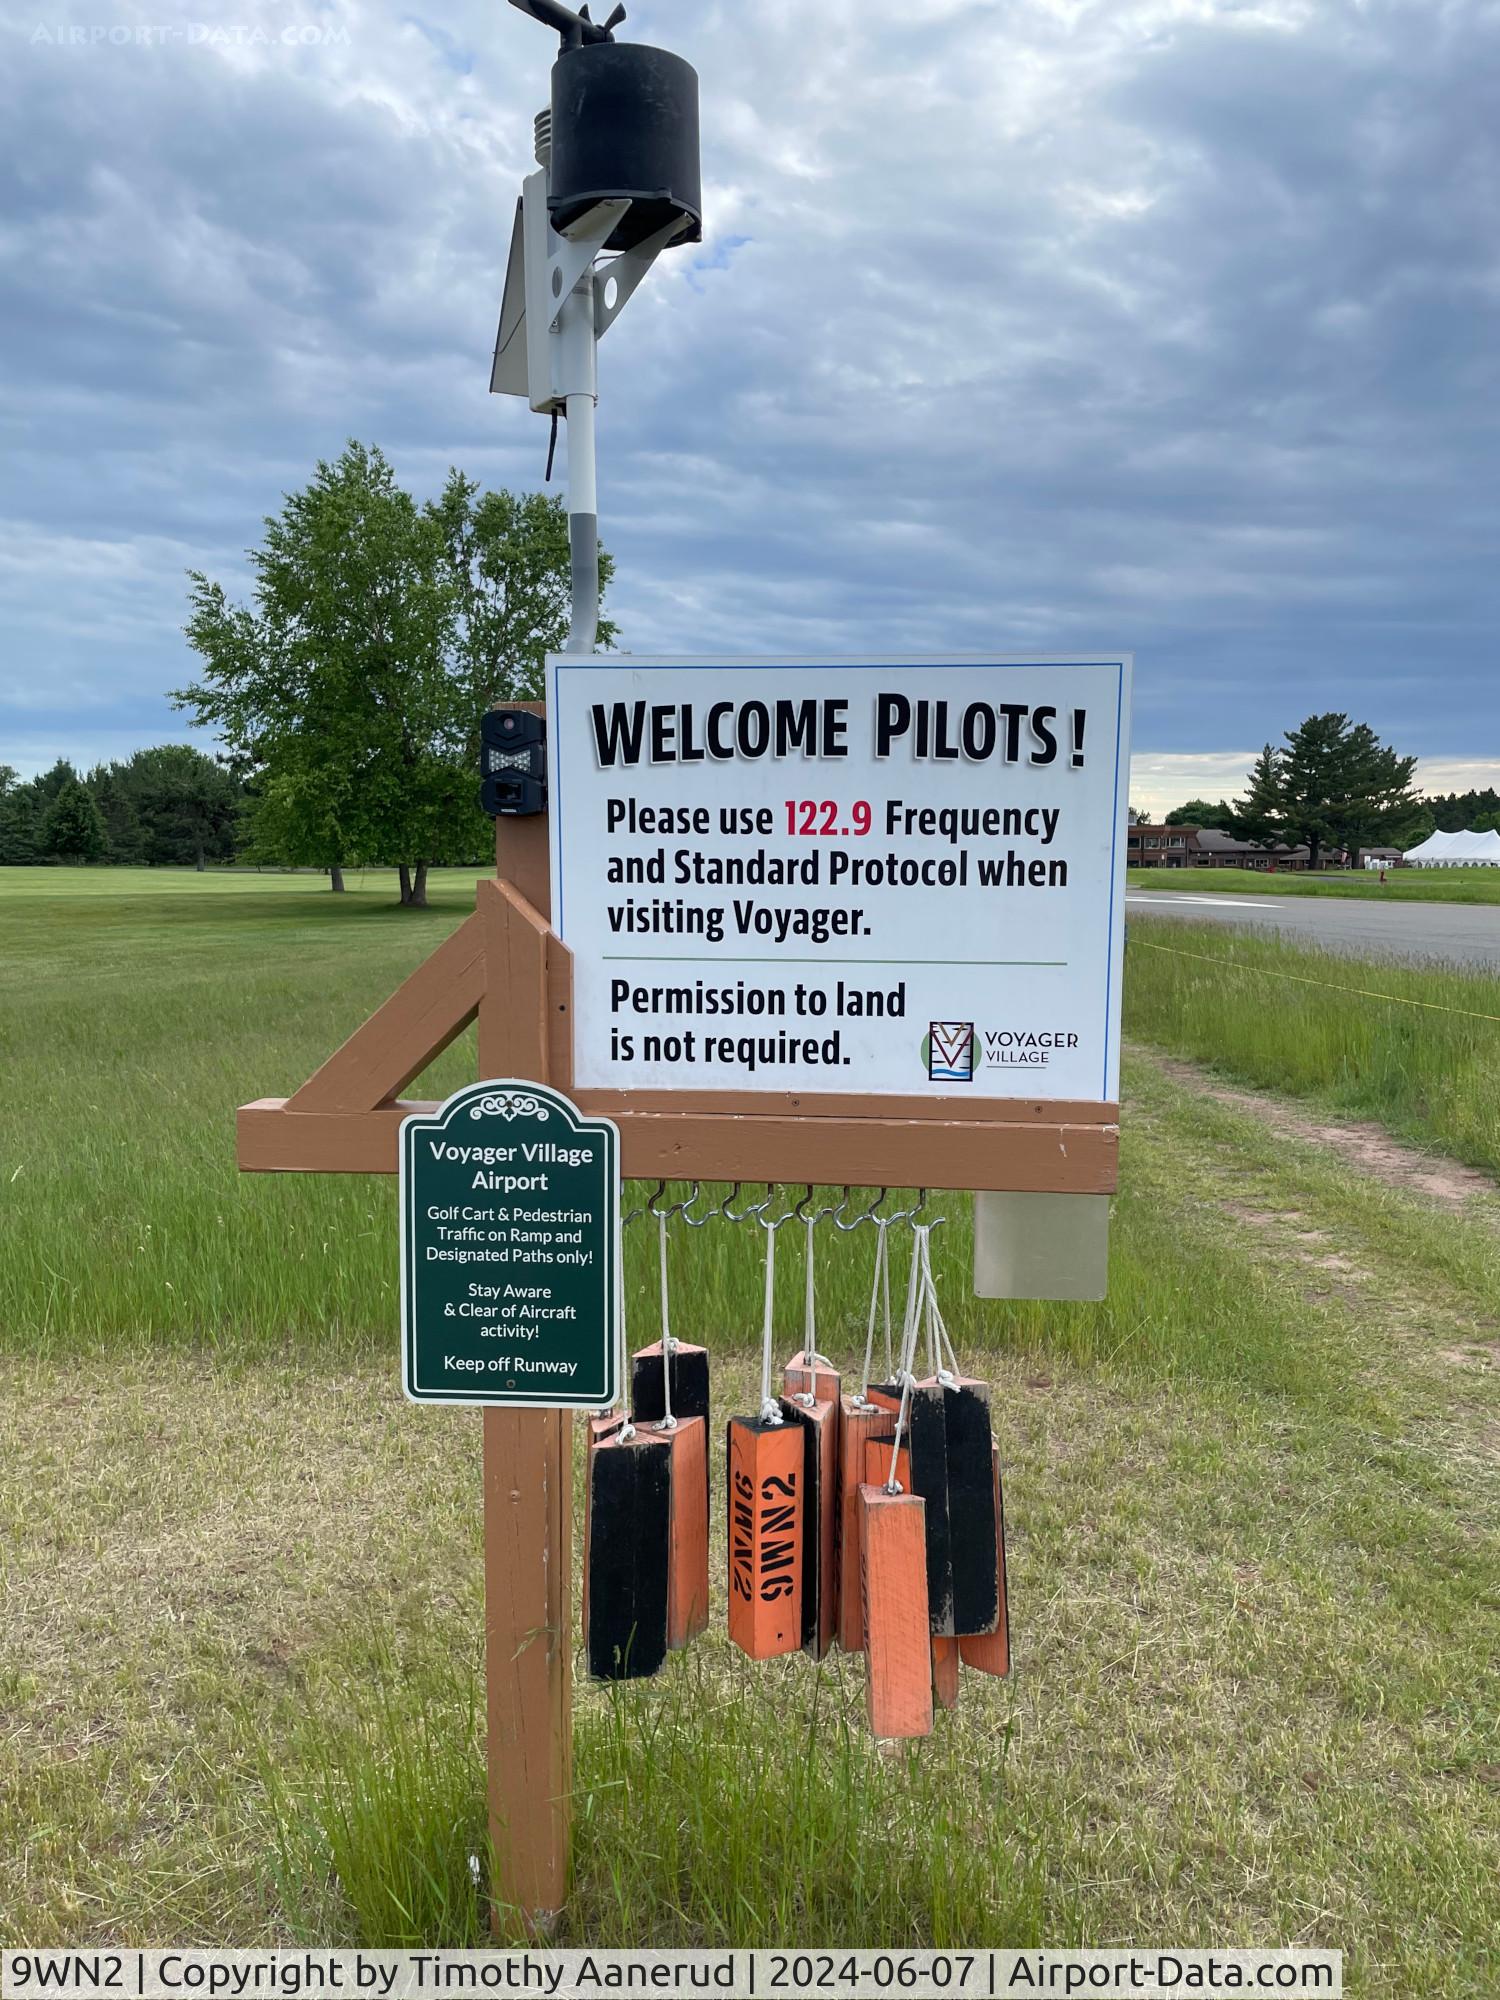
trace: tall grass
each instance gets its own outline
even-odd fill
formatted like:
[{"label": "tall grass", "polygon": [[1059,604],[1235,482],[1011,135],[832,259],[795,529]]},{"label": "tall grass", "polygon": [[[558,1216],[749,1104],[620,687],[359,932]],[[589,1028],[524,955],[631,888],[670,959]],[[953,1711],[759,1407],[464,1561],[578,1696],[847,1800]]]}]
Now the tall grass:
[{"label": "tall grass", "polygon": [[1257,934],[1132,917],[1125,989],[1126,1033],[1259,1087],[1309,1098],[1339,1113],[1376,1120],[1401,1136],[1500,1172],[1500,980],[1480,971],[1355,960]]},{"label": "tall grass", "polygon": [[[471,877],[438,878],[432,912],[400,912],[385,881],[335,898],[313,878],[276,878],[263,893],[209,876],[148,893],[156,878],[135,873],[117,895],[105,871],[12,871],[28,877],[27,896],[13,909],[0,985],[0,1039],[8,1079],[0,1116],[0,1351],[72,1352],[186,1344],[240,1360],[289,1347],[330,1357],[395,1352],[396,1237],[393,1188],[388,1177],[241,1176],[234,1165],[233,1107],[242,1100],[291,1090],[473,906]],[[1277,1314],[1245,1319],[1241,1278],[1228,1279],[1216,1246],[1182,1241],[1152,1167],[1135,1155],[1118,1208],[1112,1295],[1100,1305],[993,1307],[970,1294],[971,1222],[963,1197],[934,1196],[930,1212],[949,1215],[932,1244],[960,1349],[1045,1350],[1071,1358],[1300,1395],[1320,1392],[1322,1354],[1283,1334]],[[719,1223],[671,1232],[675,1330],[723,1351],[746,1350],[758,1335],[764,1239],[758,1228]],[[819,1232],[819,1328],[826,1351],[848,1359],[862,1352],[874,1231]],[[655,1227],[646,1218],[626,1232],[627,1301],[632,1338],[656,1337]],[[801,1344],[802,1230],[778,1257],[778,1327],[782,1345]],[[473,1037],[459,1041],[413,1090],[439,1096],[475,1075]],[[1147,982],[1162,977],[1133,949],[1129,1004],[1138,1019]],[[36,893],[30,874],[60,886],[51,898]],[[726,1190],[710,1188],[698,1207],[705,1213]],[[1198,966],[1205,985],[1226,975]]]},{"label": "tall grass", "polygon": [[[615,1686],[580,1703],[576,1717],[574,1883],[555,1943],[637,1939],[659,1946],[835,1943],[936,1948],[1034,1945],[1043,1941],[1043,1870],[1022,1804],[1007,1795],[1008,1728],[987,1741],[943,1718],[936,1738],[890,1755],[871,1741],[856,1711],[853,1674],[792,1663],[796,1673],[754,1670],[719,1646],[677,1656],[653,1683]],[[358,1688],[325,1689],[264,1775],[271,1806],[277,1892],[299,1942],[390,1948],[487,1943],[490,1877],[478,1681],[407,1663]],[[1045,1913],[1052,1934],[1068,1933],[1073,1912],[1055,1888]],[[495,1911],[502,1936],[525,1938],[517,1912]],[[300,1772],[295,1791],[283,1774],[289,1764]]]},{"label": "tall grass", "polygon": [[[4,870],[5,924],[0,984],[0,1342],[36,1348],[191,1338],[241,1350],[312,1336],[331,1349],[363,1343],[394,1311],[386,1251],[394,1224],[394,1192],[384,1178],[242,1177],[235,1167],[234,1106],[257,1096],[289,1094],[473,907],[473,876],[438,877],[430,912],[400,911],[384,881],[336,898],[316,878],[160,877],[138,871]],[[432,1080],[436,1095],[473,1076],[473,1048],[451,1050]]]}]

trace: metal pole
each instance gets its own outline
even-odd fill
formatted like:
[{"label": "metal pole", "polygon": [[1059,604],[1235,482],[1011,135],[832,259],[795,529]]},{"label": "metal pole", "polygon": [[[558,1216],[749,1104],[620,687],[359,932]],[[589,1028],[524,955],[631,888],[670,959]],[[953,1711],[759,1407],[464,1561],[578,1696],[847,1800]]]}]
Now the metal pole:
[{"label": "metal pole", "polygon": [[568,386],[565,404],[567,424],[572,605],[571,623],[566,650],[572,653],[593,653],[597,637],[599,605],[598,518],[596,450],[597,362],[594,277],[592,264],[566,301],[560,319],[562,379]]}]

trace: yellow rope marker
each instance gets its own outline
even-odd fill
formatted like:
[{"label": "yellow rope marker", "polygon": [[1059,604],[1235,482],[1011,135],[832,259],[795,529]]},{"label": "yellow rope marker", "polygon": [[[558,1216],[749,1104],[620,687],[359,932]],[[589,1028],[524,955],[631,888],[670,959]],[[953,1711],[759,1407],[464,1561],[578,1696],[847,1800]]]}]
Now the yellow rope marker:
[{"label": "yellow rope marker", "polygon": [[1451,1014],[1457,1017],[1500,1023],[1500,1015],[1454,1008],[1435,1003],[1336,984],[1219,956],[1189,952],[1139,939],[1131,939],[1132,948],[1151,950],[1224,968],[1261,974],[1311,986],[1324,990]]}]

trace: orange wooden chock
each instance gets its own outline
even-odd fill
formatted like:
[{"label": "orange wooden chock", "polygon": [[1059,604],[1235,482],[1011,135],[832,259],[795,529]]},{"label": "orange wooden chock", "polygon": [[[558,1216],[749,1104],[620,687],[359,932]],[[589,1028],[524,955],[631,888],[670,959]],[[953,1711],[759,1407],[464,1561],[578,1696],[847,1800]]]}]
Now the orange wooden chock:
[{"label": "orange wooden chock", "polygon": [[674,1650],[682,1648],[707,1627],[709,1608],[709,1577],[707,1487],[707,1426],[703,1417],[679,1417],[652,1428],[652,1435],[667,1438],[671,1454],[671,1495],[668,1546],[668,1647]]},{"label": "orange wooden chock", "polygon": [[805,1443],[801,1427],[780,1421],[779,1413],[734,1419],[728,1424],[728,1594],[730,1639],[752,1659],[765,1659],[795,1652],[802,1646]]},{"label": "orange wooden chock", "polygon": [[937,1707],[950,1709],[956,1706],[959,1698],[960,1674],[959,1640],[936,1635],[931,1641],[932,1679],[934,1702]]},{"label": "orange wooden chock", "polygon": [[834,1403],[798,1396],[781,1398],[780,1409],[789,1426],[804,1438],[802,1610],[802,1646],[816,1660],[824,1659],[831,1647],[838,1624],[837,1564],[840,1515],[839,1452],[839,1410]]},{"label": "orange wooden chock", "polygon": [[891,1412],[857,1396],[841,1398],[839,1483],[840,1501],[838,1573],[839,1613],[838,1638],[842,1650],[855,1653],[863,1648],[863,1620],[858,1553],[859,1545],[858,1488],[873,1476],[867,1469],[867,1450],[872,1441],[885,1440],[888,1454],[893,1429]]},{"label": "orange wooden chock", "polygon": [[998,1612],[996,1628],[991,1634],[959,1638],[960,1655],[964,1664],[978,1671],[1002,1677],[1010,1673],[1011,1659],[1005,1548],[1003,1494],[998,1447],[992,1447],[997,1557],[997,1584]]},{"label": "orange wooden chock", "polygon": [[867,1713],[872,1734],[885,1739],[919,1737],[931,1733],[933,1722],[933,1673],[926,1588],[924,1503],[912,1494],[888,1492],[885,1487],[865,1484],[859,1490],[861,1570],[864,1611]]},{"label": "orange wooden chock", "polygon": [[728,1582],[730,1638],[752,1658],[763,1659],[794,1652],[803,1645],[809,1433],[799,1421],[788,1422],[772,1391],[776,1235],[789,1216],[770,1223],[761,1215],[766,1245],[759,1414],[731,1420],[728,1429]]}]

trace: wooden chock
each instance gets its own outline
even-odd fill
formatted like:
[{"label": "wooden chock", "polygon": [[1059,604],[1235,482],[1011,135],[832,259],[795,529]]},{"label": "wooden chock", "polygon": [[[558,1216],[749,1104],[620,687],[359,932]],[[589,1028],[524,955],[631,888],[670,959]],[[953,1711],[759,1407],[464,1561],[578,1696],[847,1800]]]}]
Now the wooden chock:
[{"label": "wooden chock", "polygon": [[816,1400],[838,1405],[842,1395],[842,1379],[838,1370],[824,1357],[815,1355],[810,1371],[804,1351],[798,1351],[786,1365],[783,1377],[784,1393],[788,1396],[812,1394]]},{"label": "wooden chock", "polygon": [[592,1454],[594,1447],[615,1436],[626,1420],[623,1411],[617,1409],[602,1415],[589,1416],[585,1427],[586,1447],[585,1470],[585,1496],[583,1550],[583,1575],[581,1612],[583,1628],[587,1632],[589,1612],[589,1580],[591,1545],[590,1520],[592,1509]]},{"label": "wooden chock", "polygon": [[994,1632],[999,1617],[998,1574],[998,1536],[995,1467],[988,1384],[962,1377],[943,1386],[954,1633],[963,1636],[985,1635]]},{"label": "wooden chock", "polygon": [[902,1387],[899,1381],[870,1383],[865,1393],[867,1400],[872,1404],[893,1416],[899,1412],[902,1399]]},{"label": "wooden chock", "polygon": [[837,1404],[815,1400],[809,1404],[800,1397],[783,1397],[779,1405],[789,1427],[797,1427],[805,1442],[803,1518],[803,1547],[802,1646],[815,1660],[822,1660],[830,1650],[837,1628],[837,1563],[840,1514],[839,1469],[839,1413]]},{"label": "wooden chock", "polygon": [[933,1667],[926,1586],[925,1502],[910,1494],[890,1494],[882,1487],[865,1484],[859,1491],[861,1572],[864,1607],[867,1713],[872,1734],[881,1739],[902,1739],[929,1735],[933,1727]]},{"label": "wooden chock", "polygon": [[673,1428],[653,1428],[650,1435],[668,1440],[671,1457],[667,1644],[672,1650],[683,1648],[706,1629],[709,1613],[709,1594],[707,1425],[703,1416],[678,1417]]},{"label": "wooden chock", "polygon": [[772,1422],[770,1417],[733,1418],[728,1425],[728,1619],[730,1639],[752,1659],[765,1659],[797,1652],[802,1644],[804,1504],[806,1446],[801,1426]]},{"label": "wooden chock", "polygon": [[956,1706],[959,1698],[960,1670],[959,1640],[936,1635],[931,1641],[932,1679],[934,1703],[939,1708],[950,1709]]},{"label": "wooden chock", "polygon": [[842,1651],[857,1652],[863,1648],[863,1622],[858,1551],[859,1541],[858,1488],[871,1477],[866,1468],[866,1447],[872,1440],[884,1439],[888,1446],[894,1434],[891,1412],[854,1397],[843,1397],[840,1409],[838,1594],[839,1612],[838,1637]]},{"label": "wooden chock", "polygon": [[[882,1438],[866,1441],[862,1482],[885,1487],[891,1475],[893,1434]],[[909,1495],[912,1491],[910,1453],[904,1442],[895,1455],[894,1479],[901,1490]]]},{"label": "wooden chock", "polygon": [[590,1444],[588,1467],[586,1649],[590,1676],[603,1680],[641,1679],[658,1671],[666,1656],[669,1639],[669,1578],[672,1531],[673,1448],[670,1436],[618,1427],[610,1434]]},{"label": "wooden chock", "polygon": [[1011,1658],[1005,1547],[1003,1493],[998,1446],[992,1452],[995,1516],[997,1535],[997,1576],[998,1616],[995,1630],[988,1635],[959,1638],[960,1657],[964,1664],[978,1671],[1001,1677],[1008,1675],[1011,1668]]},{"label": "wooden chock", "polygon": [[[672,1340],[670,1380],[670,1410],[678,1419],[702,1418],[706,1435],[711,1418],[709,1356],[706,1348]],[[658,1425],[666,1415],[668,1376],[660,1341],[637,1352],[631,1362],[631,1411],[636,1424]],[[703,1501],[705,1529],[712,1509],[707,1451],[703,1455]]]},{"label": "wooden chock", "polygon": [[933,1634],[954,1637],[954,1617],[951,1536],[949,1514],[945,1395],[941,1383],[934,1377],[913,1382],[908,1404],[907,1433],[910,1444],[910,1491],[925,1501],[924,1521],[926,1541],[928,1601]]},{"label": "wooden chock", "polygon": [[[709,1356],[707,1348],[673,1340],[671,1362],[671,1411],[678,1417],[701,1417],[707,1422],[711,1417]],[[667,1412],[662,1345],[658,1342],[640,1350],[631,1358],[631,1413],[637,1424],[657,1424]]]}]

